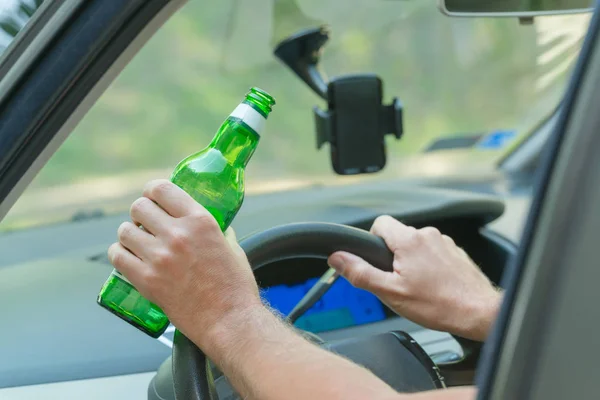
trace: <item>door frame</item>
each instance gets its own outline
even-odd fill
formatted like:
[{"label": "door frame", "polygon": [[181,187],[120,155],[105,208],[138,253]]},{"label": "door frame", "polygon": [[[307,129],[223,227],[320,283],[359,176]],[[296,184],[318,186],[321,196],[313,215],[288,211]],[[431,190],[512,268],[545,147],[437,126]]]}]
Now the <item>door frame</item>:
[{"label": "door frame", "polygon": [[5,65],[7,73],[0,80],[0,87],[5,89],[0,101],[0,220],[4,217],[28,185],[110,84],[137,52],[174,12],[188,0],[139,0],[117,1],[89,0],[66,0],[50,2],[58,7],[53,13],[47,11],[32,19],[24,30],[22,39],[18,37],[14,46],[10,46],[0,65],[0,72]]},{"label": "door frame", "polygon": [[600,67],[599,16],[597,7],[553,133],[546,147],[538,174],[533,202],[519,252],[504,278],[506,290],[504,303],[492,334],[485,346],[478,377],[480,399],[580,399],[597,398],[599,394],[596,382],[597,360],[600,354],[595,343],[600,326],[600,310],[593,300],[593,293],[597,292],[595,283],[600,281],[600,257],[597,253],[600,228],[600,158],[597,153],[600,147]]}]

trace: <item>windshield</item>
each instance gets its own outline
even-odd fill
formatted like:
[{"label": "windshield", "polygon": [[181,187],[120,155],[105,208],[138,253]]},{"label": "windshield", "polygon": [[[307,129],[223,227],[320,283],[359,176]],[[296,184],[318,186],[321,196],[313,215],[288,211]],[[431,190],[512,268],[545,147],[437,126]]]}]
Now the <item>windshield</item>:
[{"label": "windshield", "polygon": [[[554,111],[560,99],[589,22],[588,14],[537,18],[533,24],[519,24],[518,19],[448,18],[439,12],[436,1],[308,0],[257,0],[250,2],[222,1],[207,4],[193,0],[168,21],[121,73],[31,184],[0,226],[3,231],[127,210],[131,201],[139,196],[144,183],[150,179],[167,177],[180,159],[206,146],[219,126],[244,96],[249,87],[258,86],[270,92],[278,100],[247,174],[247,193],[270,191],[316,183],[337,184],[360,180],[454,173],[473,174],[495,169],[495,160],[507,150],[508,144],[424,153],[434,140],[446,137],[481,135],[497,131],[508,132],[513,144],[530,133],[536,125]],[[273,48],[279,41],[303,29],[324,25],[330,26],[331,38],[322,55],[322,67],[329,76],[365,72],[378,74],[384,82],[384,103],[397,96],[404,106],[404,135],[400,142],[388,137],[388,164],[382,173],[349,177],[335,176],[330,165],[328,147],[317,152],[312,107],[327,105],[273,56]]]}]

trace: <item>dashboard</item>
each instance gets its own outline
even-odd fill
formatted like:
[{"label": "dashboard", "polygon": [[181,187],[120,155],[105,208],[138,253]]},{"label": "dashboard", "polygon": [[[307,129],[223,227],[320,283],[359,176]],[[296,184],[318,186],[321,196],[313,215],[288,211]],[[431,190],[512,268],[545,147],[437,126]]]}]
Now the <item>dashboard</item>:
[{"label": "dashboard", "polygon": [[[131,382],[148,382],[161,363],[170,355],[171,349],[163,343],[141,334],[96,305],[94,297],[112,269],[106,258],[106,248],[114,241],[116,229],[129,216],[121,214],[0,235],[0,303],[13,305],[3,309],[11,328],[0,330],[0,342],[11,346],[0,346],[0,360],[11,360],[0,364],[0,398],[12,399],[3,388],[33,385],[27,389],[76,381],[103,382],[110,377],[131,377]],[[497,197],[470,192],[403,185],[398,182],[382,181],[336,187],[320,187],[248,197],[233,225],[239,237],[286,223],[314,221],[340,223],[367,230],[378,215],[388,214],[417,227],[431,225],[452,237],[474,260],[494,282],[499,283],[507,258],[516,251],[514,244],[486,227],[503,213],[504,205]],[[394,314],[375,297],[341,280],[298,322],[299,327],[317,333],[326,341],[395,330],[408,331],[432,355],[456,351],[456,345],[447,334],[426,330]],[[256,273],[265,299],[276,309],[285,315],[327,269],[325,259],[293,259],[267,265]],[[130,389],[122,397],[105,393],[103,398],[132,398]]]}]

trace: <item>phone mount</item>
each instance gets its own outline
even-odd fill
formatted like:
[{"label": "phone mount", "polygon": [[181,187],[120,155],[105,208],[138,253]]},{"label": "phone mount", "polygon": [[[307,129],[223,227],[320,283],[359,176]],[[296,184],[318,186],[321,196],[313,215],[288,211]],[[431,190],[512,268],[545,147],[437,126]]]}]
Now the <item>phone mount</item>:
[{"label": "phone mount", "polygon": [[395,97],[390,105],[383,105],[383,82],[378,76],[371,74],[363,74],[334,77],[327,83],[319,68],[319,63],[323,48],[329,38],[329,31],[324,27],[301,31],[280,42],[274,50],[274,54],[317,94],[329,103],[326,112],[315,106],[313,110],[315,122],[317,149],[321,148],[325,143],[330,142],[332,167],[337,174],[348,175],[377,172],[384,168],[386,162],[385,135],[392,134],[399,140],[403,132],[402,105]]}]

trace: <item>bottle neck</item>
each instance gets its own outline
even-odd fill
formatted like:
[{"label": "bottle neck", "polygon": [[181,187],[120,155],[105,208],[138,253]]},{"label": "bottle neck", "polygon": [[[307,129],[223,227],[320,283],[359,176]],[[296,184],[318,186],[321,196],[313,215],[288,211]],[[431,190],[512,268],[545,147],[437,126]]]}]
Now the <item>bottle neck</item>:
[{"label": "bottle neck", "polygon": [[220,151],[230,164],[241,167],[245,167],[252,156],[257,146],[259,139],[258,134],[245,125],[240,123],[240,119],[230,116],[223,124],[209,146]]}]

